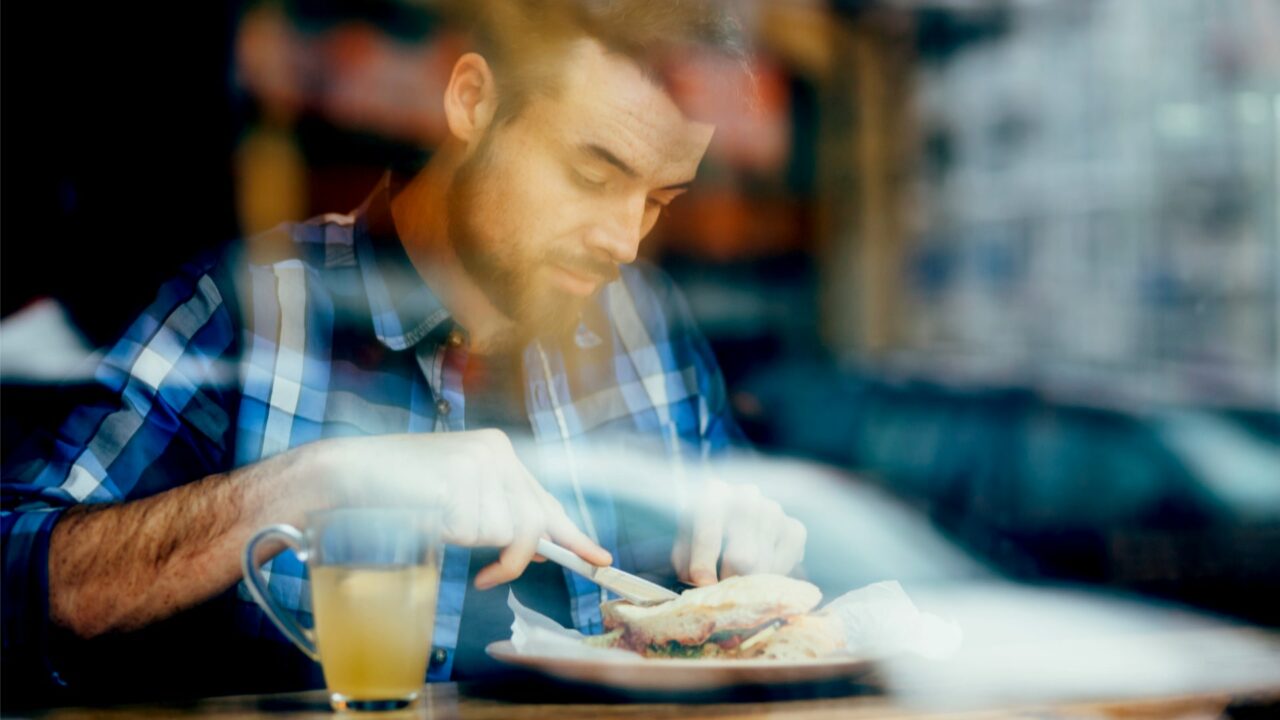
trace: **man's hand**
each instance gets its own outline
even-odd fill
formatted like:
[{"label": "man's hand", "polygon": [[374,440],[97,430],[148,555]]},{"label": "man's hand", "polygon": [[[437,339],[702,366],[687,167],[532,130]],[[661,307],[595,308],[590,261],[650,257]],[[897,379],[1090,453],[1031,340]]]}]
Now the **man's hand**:
[{"label": "man's hand", "polygon": [[546,535],[594,564],[608,565],[611,557],[573,525],[557,502],[528,474],[501,431],[329,439],[305,445],[263,461],[195,481],[149,497],[120,504],[72,507],[53,528],[49,553],[49,613],[54,622],[85,638],[142,627],[214,596],[241,578],[240,557],[248,538],[267,523],[286,522],[301,526],[310,511],[345,505],[443,506],[443,539],[453,544],[503,546],[498,561],[480,571],[475,584],[488,588],[519,576],[535,553],[538,537]]},{"label": "man's hand", "polygon": [[672,560],[680,580],[701,586],[717,582],[717,563],[721,568],[720,579],[738,575],[761,573],[788,574],[803,560],[807,532],[803,524],[785,514],[778,503],[763,496],[754,485],[733,485],[711,478],[705,484],[697,500],[691,505],[688,516],[673,549]]},{"label": "man's hand", "polygon": [[534,479],[515,454],[508,436],[496,429],[453,433],[395,435],[341,440],[336,452],[326,452],[327,457],[335,459],[333,479],[339,492],[339,504],[366,504],[380,502],[391,504],[438,503],[443,507],[443,538],[448,543],[465,546],[503,547],[497,561],[479,571],[475,581],[477,588],[486,589],[517,578],[535,556],[538,538],[545,536],[596,565],[609,565],[612,557],[574,525],[558,502]]}]

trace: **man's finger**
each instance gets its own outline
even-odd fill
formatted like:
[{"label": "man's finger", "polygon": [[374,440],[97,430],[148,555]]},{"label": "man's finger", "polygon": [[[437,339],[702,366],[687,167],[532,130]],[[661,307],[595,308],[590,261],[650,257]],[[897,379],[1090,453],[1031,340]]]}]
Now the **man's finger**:
[{"label": "man's finger", "polygon": [[531,541],[526,537],[521,537],[501,551],[498,560],[482,569],[477,575],[475,581],[475,587],[480,590],[486,590],[518,578],[532,560],[533,553],[536,549],[536,540]]},{"label": "man's finger", "polygon": [[752,572],[770,572],[775,564],[775,555],[780,536],[783,531],[787,517],[777,502],[763,498],[756,501],[755,524],[757,529],[756,548]]},{"label": "man's finger", "polygon": [[683,529],[678,532],[673,544],[671,559],[672,565],[679,580],[683,582],[692,582],[689,573],[689,563],[691,550],[688,531]]},{"label": "man's finger", "polygon": [[501,467],[487,468],[485,478],[462,479],[462,482],[475,481],[481,482],[478,524],[480,531],[478,544],[497,547],[506,547],[514,541],[521,508],[517,497],[513,496],[509,484],[501,479]]},{"label": "man's finger", "polygon": [[801,522],[789,516],[784,522],[784,526],[774,553],[773,564],[773,572],[780,574],[789,574],[803,561],[807,536],[807,530]]},{"label": "man's finger", "polygon": [[691,545],[689,553],[689,579],[696,585],[707,585],[716,583],[716,567],[724,538],[724,514],[723,491],[714,484],[710,484],[700,501],[700,505],[694,517],[694,528],[690,537]]},{"label": "man's finger", "polygon": [[545,498],[547,521],[547,531],[553,541],[578,555],[588,562],[598,566],[607,566],[612,564],[612,557],[610,553],[592,540],[574,524],[556,500],[548,494]]},{"label": "man's finger", "polygon": [[480,513],[482,506],[479,493],[480,478],[458,476],[461,481],[449,483],[450,490],[447,496],[444,518],[444,540],[449,543],[467,547],[476,546],[480,538]]},{"label": "man's finger", "polygon": [[758,538],[759,526],[752,517],[737,516],[726,522],[724,550],[721,566],[721,579],[751,573],[759,568],[760,543]]},{"label": "man's finger", "polygon": [[542,510],[532,493],[509,484],[508,506],[514,521],[512,529],[513,539],[500,553],[497,561],[484,568],[476,575],[475,586],[482,590],[513,580],[521,575],[536,553],[537,542],[543,531],[543,521]]}]

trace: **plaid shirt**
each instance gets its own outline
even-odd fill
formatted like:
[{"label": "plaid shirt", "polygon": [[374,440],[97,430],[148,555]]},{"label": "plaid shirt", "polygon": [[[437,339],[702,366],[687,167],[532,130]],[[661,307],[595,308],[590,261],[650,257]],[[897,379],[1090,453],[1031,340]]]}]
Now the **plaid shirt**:
[{"label": "plaid shirt", "polygon": [[[95,379],[110,392],[110,401],[79,408],[67,419],[53,444],[37,459],[5,468],[3,491],[4,654],[36,646],[48,630],[47,573],[49,533],[62,512],[73,504],[132,501],[326,437],[464,430],[465,404],[462,381],[468,353],[449,314],[410,264],[389,217],[390,179],[386,179],[353,215],[329,215],[272,231],[291,257],[271,264],[238,263],[230,252],[192,264],[161,288],[157,300],[139,317],[101,363]],[[573,449],[611,432],[639,432],[662,438],[667,453],[717,453],[740,439],[714,358],[671,280],[650,266],[630,266],[590,304],[572,338],[557,346],[534,341],[523,353],[525,404],[538,449],[568,467],[569,483],[550,487],[576,523],[599,541],[624,568],[655,561],[659,548],[629,547],[607,488],[575,473]],[[467,584],[469,549],[448,545],[442,569],[434,657],[428,680],[449,678]],[[289,550],[264,567],[273,600],[311,625],[306,569]],[[580,631],[600,632],[600,588],[566,571],[572,618]],[[237,589],[238,632],[284,640],[251,599],[243,583]]]}]

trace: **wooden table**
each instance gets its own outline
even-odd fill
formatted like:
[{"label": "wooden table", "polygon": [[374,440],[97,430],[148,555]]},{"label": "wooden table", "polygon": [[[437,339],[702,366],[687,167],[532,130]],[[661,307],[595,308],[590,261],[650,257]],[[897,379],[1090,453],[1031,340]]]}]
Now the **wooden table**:
[{"label": "wooden table", "polygon": [[[424,697],[406,710],[366,715],[362,717],[391,720],[414,719],[519,720],[529,718],[677,718],[681,720],[771,718],[829,719],[842,718],[962,718],[969,720],[1007,718],[1050,720],[1073,718],[1112,718],[1132,720],[1219,718],[1229,706],[1243,709],[1241,717],[1264,717],[1280,708],[1280,691],[1256,695],[1209,694],[1189,696],[941,711],[909,708],[882,694],[854,690],[849,695],[778,700],[755,699],[690,703],[669,701],[603,702],[598,698],[557,701],[553,687],[542,686],[541,698],[529,696],[527,687],[504,700],[502,688],[462,686],[451,682],[427,686]],[[59,720],[108,720],[118,718],[219,718],[229,720],[255,718],[328,720],[352,715],[338,715],[330,711],[324,691],[285,694],[212,698],[192,702],[89,708],[59,708],[12,716]]]}]

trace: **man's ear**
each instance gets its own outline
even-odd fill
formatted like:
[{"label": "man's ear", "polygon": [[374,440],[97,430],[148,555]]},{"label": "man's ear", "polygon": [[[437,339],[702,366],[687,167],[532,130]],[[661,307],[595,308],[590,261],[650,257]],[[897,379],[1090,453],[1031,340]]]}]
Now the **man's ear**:
[{"label": "man's ear", "polygon": [[475,147],[488,129],[493,119],[497,101],[497,90],[492,72],[488,63],[480,54],[466,53],[459,58],[453,68],[444,96],[445,113],[450,133],[465,144],[469,150]]}]

